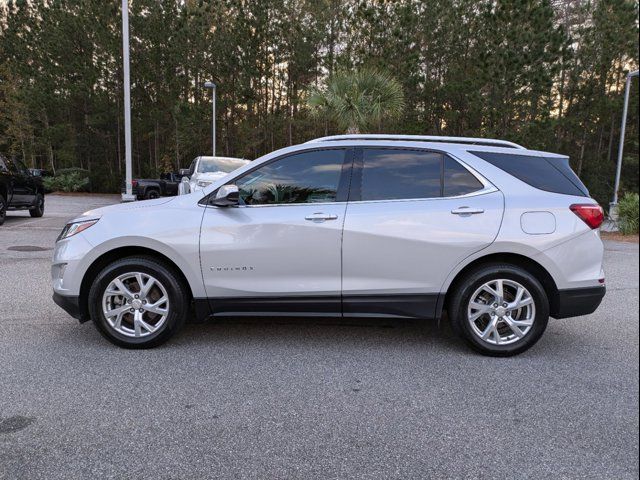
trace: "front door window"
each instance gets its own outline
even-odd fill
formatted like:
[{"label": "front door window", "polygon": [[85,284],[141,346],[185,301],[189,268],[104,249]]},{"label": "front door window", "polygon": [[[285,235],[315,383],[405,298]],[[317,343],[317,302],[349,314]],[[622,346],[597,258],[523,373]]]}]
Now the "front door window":
[{"label": "front door window", "polygon": [[310,151],[294,154],[275,161],[247,174],[234,182],[240,190],[241,203],[252,206],[257,205],[321,203],[333,202],[337,200],[341,174],[346,152],[342,149],[327,149]]}]

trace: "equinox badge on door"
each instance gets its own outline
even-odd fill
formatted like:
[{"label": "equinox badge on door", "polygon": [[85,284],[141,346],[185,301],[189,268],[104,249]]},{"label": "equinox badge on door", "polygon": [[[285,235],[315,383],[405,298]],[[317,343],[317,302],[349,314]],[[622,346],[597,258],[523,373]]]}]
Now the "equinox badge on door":
[{"label": "equinox badge on door", "polygon": [[210,269],[212,271],[224,272],[239,271],[253,271],[255,267],[251,266],[239,266],[235,267],[225,266],[224,267],[220,266],[211,266]]}]

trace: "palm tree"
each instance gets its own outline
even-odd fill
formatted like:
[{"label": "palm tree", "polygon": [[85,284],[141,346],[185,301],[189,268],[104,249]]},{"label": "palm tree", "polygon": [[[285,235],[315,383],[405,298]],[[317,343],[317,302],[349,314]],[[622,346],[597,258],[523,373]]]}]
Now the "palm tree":
[{"label": "palm tree", "polygon": [[400,116],[405,106],[402,85],[386,73],[375,70],[363,69],[364,70],[338,72],[328,79],[325,88],[314,88],[310,91],[307,103],[315,116],[335,121],[341,129],[345,129],[347,133],[359,133],[373,126],[378,126],[383,118],[392,118]]}]

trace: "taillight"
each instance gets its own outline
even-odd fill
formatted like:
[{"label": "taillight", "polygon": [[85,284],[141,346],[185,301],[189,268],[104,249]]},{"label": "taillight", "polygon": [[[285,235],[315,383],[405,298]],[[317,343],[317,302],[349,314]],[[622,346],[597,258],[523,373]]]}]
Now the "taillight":
[{"label": "taillight", "polygon": [[604,214],[603,210],[599,205],[591,204],[574,204],[570,206],[571,210],[592,229],[596,229],[600,227],[604,220]]},{"label": "taillight", "polygon": [[137,180],[133,179],[132,182],[132,187],[137,187],[137,182],[138,184]]}]

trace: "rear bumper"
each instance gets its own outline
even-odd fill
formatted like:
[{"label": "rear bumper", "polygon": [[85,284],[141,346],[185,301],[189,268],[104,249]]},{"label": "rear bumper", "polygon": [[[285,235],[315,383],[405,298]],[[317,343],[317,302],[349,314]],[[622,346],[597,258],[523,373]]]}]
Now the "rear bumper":
[{"label": "rear bumper", "polygon": [[597,309],[606,293],[606,286],[602,286],[561,290],[559,291],[553,306],[551,316],[557,319],[587,315],[592,313]]},{"label": "rear bumper", "polygon": [[53,301],[70,315],[75,318],[82,322],[89,320],[88,315],[81,310],[80,304],[79,297],[75,296],[64,296],[54,292],[53,297]]}]

